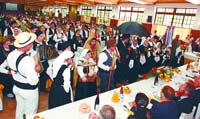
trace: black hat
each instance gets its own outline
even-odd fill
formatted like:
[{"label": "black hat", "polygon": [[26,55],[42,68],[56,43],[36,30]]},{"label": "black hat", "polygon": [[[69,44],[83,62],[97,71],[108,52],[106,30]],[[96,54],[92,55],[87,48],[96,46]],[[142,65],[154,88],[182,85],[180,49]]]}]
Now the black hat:
[{"label": "black hat", "polygon": [[17,24],[17,22],[15,20],[10,22],[10,26],[14,25],[12,24]]},{"label": "black hat", "polygon": [[129,39],[130,38],[130,34],[123,34],[122,39],[122,40]]},{"label": "black hat", "polygon": [[58,44],[58,50],[62,50],[63,51],[72,44],[68,41],[65,41],[65,42]]},{"label": "black hat", "polygon": [[32,30],[36,28],[39,28],[35,25],[31,25],[31,28],[30,29]]},{"label": "black hat", "polygon": [[41,35],[42,34],[44,34],[39,30],[38,29],[35,33],[37,37]]}]

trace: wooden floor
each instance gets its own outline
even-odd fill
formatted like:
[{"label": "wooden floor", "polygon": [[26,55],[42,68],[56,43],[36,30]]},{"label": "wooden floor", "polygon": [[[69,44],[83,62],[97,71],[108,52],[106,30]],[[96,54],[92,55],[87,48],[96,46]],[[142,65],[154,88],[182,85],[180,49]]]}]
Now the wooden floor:
[{"label": "wooden floor", "polygon": [[[16,105],[16,101],[15,99],[11,99],[6,96],[4,96],[3,99],[3,105],[4,103],[3,107],[4,105],[3,109],[4,107],[3,111],[0,111],[0,119],[15,119],[15,113]],[[38,112],[40,112],[48,109],[48,95],[49,93],[40,92],[39,99],[39,105]]]}]

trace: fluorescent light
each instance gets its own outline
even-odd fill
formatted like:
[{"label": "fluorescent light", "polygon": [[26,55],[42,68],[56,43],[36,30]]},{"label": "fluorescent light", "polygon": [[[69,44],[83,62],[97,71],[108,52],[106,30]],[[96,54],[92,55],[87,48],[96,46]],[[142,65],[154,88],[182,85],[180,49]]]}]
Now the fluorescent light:
[{"label": "fluorescent light", "polygon": [[148,4],[146,2],[138,0],[128,0],[126,1],[134,2],[140,4]]},{"label": "fluorescent light", "polygon": [[200,0],[185,0],[193,4],[197,4],[195,5],[200,4]]}]

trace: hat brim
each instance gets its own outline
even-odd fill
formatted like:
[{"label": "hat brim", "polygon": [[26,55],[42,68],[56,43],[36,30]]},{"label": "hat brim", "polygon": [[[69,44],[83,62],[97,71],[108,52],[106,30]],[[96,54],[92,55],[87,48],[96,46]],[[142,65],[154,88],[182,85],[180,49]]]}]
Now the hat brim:
[{"label": "hat brim", "polygon": [[23,42],[19,42],[22,37],[18,36],[20,37],[17,36],[15,37],[14,46],[18,48],[21,48],[26,46],[34,41],[37,37],[34,33],[29,33],[29,38],[27,38],[27,40]]}]

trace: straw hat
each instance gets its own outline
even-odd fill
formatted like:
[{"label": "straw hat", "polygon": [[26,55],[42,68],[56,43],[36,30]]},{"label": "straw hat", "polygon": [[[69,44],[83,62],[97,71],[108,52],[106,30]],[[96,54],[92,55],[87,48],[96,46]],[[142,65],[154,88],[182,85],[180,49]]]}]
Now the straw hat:
[{"label": "straw hat", "polygon": [[26,46],[31,43],[35,40],[37,36],[33,33],[25,32],[23,32],[19,34],[15,37],[14,46],[18,48],[22,48],[22,47]]}]

